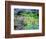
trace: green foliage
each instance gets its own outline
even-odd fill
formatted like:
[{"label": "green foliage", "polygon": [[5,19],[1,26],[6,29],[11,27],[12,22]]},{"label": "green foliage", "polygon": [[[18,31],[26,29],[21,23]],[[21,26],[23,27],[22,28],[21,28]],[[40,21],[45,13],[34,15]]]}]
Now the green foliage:
[{"label": "green foliage", "polygon": [[20,15],[24,17],[24,25],[25,23],[24,27],[25,25],[24,29],[32,29],[32,25],[34,28],[34,29],[38,28],[39,21],[38,23],[39,16],[37,16],[37,13],[26,12],[22,12],[24,13],[20,13],[22,14]]},{"label": "green foliage", "polygon": [[[27,12],[27,11],[24,11],[24,12],[20,13],[20,15],[17,16],[15,16],[15,18],[14,18],[15,20],[14,21],[15,21],[14,23],[15,23],[15,25],[20,25],[21,24],[21,26],[20,27],[18,26],[19,29],[21,27],[24,28],[24,30],[37,29],[39,28],[39,16],[37,15],[38,13],[35,13],[35,12]],[[21,23],[23,23],[24,26],[22,27],[22,24]],[[24,19],[21,18],[23,17]],[[21,22],[22,20],[23,22]]]}]

